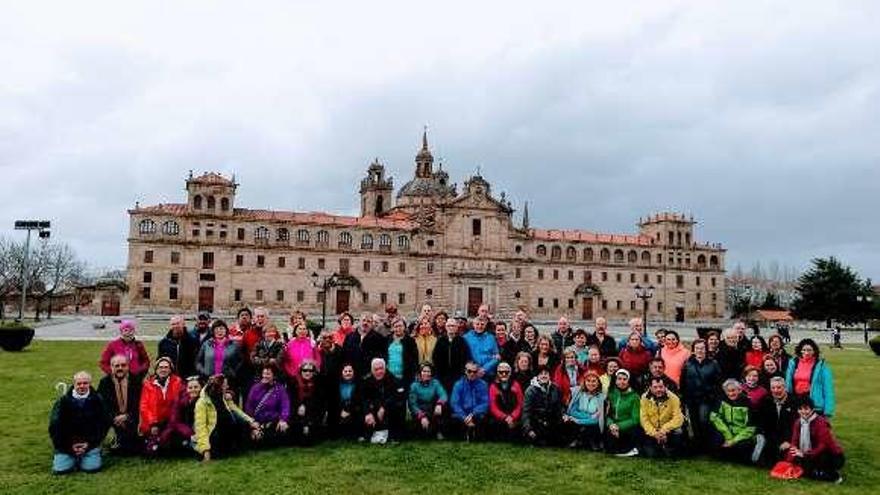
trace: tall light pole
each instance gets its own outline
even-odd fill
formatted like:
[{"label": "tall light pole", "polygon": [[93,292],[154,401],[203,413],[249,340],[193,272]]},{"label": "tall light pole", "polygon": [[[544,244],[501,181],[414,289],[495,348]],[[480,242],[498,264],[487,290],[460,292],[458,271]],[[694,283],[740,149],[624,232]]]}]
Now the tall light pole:
[{"label": "tall light pole", "polygon": [[21,301],[19,310],[18,321],[23,321],[23,315],[26,302],[26,296],[28,277],[27,278],[29,259],[29,255],[31,232],[36,229],[39,233],[39,237],[47,240],[50,236],[50,221],[26,220],[19,220],[15,222],[15,230],[27,230],[27,234],[25,247],[23,255],[23,260],[21,274],[22,283],[21,294]]},{"label": "tall light pole", "polygon": [[[864,316],[864,339],[865,345],[868,345],[869,340],[868,323],[869,318],[868,317],[870,309],[866,309]],[[862,303],[867,303],[867,308],[870,308],[873,298],[869,295],[857,295],[856,298],[857,302]]]},{"label": "tall light pole", "polygon": [[322,297],[322,330],[326,328],[326,310],[328,289],[338,285],[339,279],[339,275],[335,272],[321,280],[316,272],[313,272],[310,277],[312,285],[316,288],[321,289]]},{"label": "tall light pole", "polygon": [[635,285],[634,289],[635,297],[642,300],[643,304],[643,331],[646,336],[647,334],[647,320],[648,300],[654,296],[655,287],[652,285],[645,287],[640,286],[642,285]]}]

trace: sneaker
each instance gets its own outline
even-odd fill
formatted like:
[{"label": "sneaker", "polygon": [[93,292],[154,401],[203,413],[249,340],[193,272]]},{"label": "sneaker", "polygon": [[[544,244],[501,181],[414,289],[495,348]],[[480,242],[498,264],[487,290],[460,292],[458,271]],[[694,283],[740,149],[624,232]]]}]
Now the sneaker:
[{"label": "sneaker", "polygon": [[371,440],[370,440],[372,444],[377,444],[384,445],[388,440],[389,433],[388,430],[381,430],[373,433]]},{"label": "sneaker", "polygon": [[844,480],[844,478],[842,475],[838,474],[836,479],[833,482],[833,483],[838,484],[842,484]]},{"label": "sneaker", "polygon": [[639,452],[637,448],[633,448],[633,449],[627,452],[616,454],[617,457],[632,457],[636,456],[640,453]]},{"label": "sneaker", "polygon": [[575,440],[568,444],[568,448],[573,449],[577,448],[579,443],[577,442],[579,441]]},{"label": "sneaker", "polygon": [[438,432],[436,436],[436,439],[439,441],[441,441],[445,439],[445,438],[442,433]]}]

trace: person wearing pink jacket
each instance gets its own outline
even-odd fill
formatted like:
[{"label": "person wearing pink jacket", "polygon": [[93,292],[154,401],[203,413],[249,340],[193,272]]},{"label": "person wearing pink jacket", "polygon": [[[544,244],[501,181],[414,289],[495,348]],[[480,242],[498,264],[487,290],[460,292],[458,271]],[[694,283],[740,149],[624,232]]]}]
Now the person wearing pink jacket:
[{"label": "person wearing pink jacket", "polygon": [[299,369],[302,363],[307,360],[314,362],[319,371],[321,364],[321,354],[316,344],[312,341],[311,336],[307,327],[304,323],[301,323],[294,328],[295,336],[285,346],[280,357],[282,367],[288,378],[292,379],[299,375]]},{"label": "person wearing pink jacket", "polygon": [[116,355],[122,355],[128,358],[130,373],[141,377],[145,376],[150,367],[150,359],[145,347],[141,341],[136,340],[135,333],[136,329],[134,320],[123,320],[119,326],[120,337],[109,342],[108,343],[102,353],[99,363],[101,370],[106,374],[111,374],[110,360]]},{"label": "person wearing pink jacket", "polygon": [[676,385],[680,386],[680,378],[685,364],[690,356],[690,352],[686,347],[681,344],[679,335],[676,331],[668,330],[665,336],[664,345],[658,353],[658,356],[662,358],[666,366],[666,375],[675,382]]}]

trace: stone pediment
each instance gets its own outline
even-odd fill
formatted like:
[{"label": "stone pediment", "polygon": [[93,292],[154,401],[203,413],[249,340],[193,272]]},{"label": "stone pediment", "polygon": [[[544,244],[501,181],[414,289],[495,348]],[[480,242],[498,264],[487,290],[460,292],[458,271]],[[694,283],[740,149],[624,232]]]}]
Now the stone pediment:
[{"label": "stone pediment", "polygon": [[470,209],[475,209],[492,210],[510,214],[513,210],[508,202],[504,201],[503,194],[501,200],[496,199],[491,195],[490,186],[481,176],[475,176],[466,182],[466,186],[462,195],[454,199],[449,206]]}]

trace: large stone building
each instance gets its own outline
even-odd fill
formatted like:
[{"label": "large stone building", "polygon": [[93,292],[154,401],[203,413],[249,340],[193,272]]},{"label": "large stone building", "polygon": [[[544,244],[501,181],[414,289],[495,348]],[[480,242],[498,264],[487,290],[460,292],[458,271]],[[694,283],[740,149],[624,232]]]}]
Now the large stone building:
[{"label": "large stone building", "polygon": [[538,318],[551,318],[563,314],[588,320],[600,315],[617,318],[641,315],[643,309],[633,290],[636,284],[655,286],[654,296],[649,300],[648,317],[680,320],[722,318],[725,308],[724,250],[717,244],[697,243],[692,219],[679,214],[661,213],[640,220],[635,234],[607,234],[576,230],[541,229],[529,227],[527,204],[519,224],[514,223],[512,207],[503,194],[496,197],[487,181],[478,174],[467,179],[460,192],[440,166],[436,171],[425,135],[415,160],[415,176],[394,195],[394,183],[378,160],[369,166],[360,184],[360,216],[246,209],[235,206],[236,182],[212,172],[186,179],[187,203],[135,207],[130,213],[127,312],[196,311],[232,312],[243,305],[262,305],[286,312],[295,308],[321,313],[324,294],[317,286],[334,275],[326,297],[327,314],[345,311],[379,311],[387,301],[397,303],[406,314],[423,304],[473,314],[480,303],[489,303],[495,313],[507,315],[522,307]]}]

